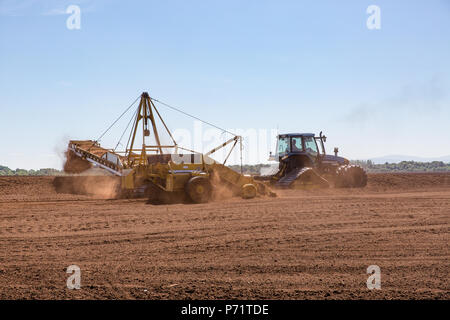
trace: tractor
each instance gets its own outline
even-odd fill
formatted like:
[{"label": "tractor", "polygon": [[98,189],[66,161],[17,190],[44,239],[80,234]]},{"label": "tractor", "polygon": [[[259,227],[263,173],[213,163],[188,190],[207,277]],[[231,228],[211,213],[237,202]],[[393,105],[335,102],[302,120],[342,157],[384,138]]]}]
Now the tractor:
[{"label": "tractor", "polygon": [[349,160],[342,157],[338,156],[338,148],[334,148],[334,155],[330,155],[326,154],[325,147],[326,137],[320,132],[319,137],[312,133],[295,133],[281,134],[277,136],[277,151],[275,155],[270,155],[270,160],[274,160],[279,162],[278,171],[274,175],[254,177],[260,180],[268,180],[273,185],[280,188],[324,188],[332,186],[340,188],[358,188],[365,187],[367,183],[367,175],[363,168],[350,164]]}]

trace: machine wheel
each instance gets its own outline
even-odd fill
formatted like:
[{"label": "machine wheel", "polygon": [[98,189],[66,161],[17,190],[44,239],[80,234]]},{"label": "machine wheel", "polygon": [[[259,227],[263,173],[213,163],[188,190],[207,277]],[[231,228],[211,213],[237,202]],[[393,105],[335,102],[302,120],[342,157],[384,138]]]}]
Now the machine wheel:
[{"label": "machine wheel", "polygon": [[246,184],[242,186],[242,192],[241,194],[242,198],[247,199],[255,198],[257,194],[257,188],[252,184]]},{"label": "machine wheel", "polygon": [[361,188],[367,186],[367,175],[363,168],[355,165],[345,165],[337,168],[336,173],[335,187],[344,188]]},{"label": "machine wheel", "polygon": [[200,176],[195,176],[190,179],[187,183],[185,189],[187,194],[193,202],[198,203],[205,203],[209,201],[211,197],[212,191],[212,187],[210,182],[208,178]]}]

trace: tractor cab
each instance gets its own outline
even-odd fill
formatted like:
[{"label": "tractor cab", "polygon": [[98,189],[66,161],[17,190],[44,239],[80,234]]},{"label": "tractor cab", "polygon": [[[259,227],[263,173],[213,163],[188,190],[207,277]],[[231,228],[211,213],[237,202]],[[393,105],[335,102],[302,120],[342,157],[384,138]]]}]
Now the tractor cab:
[{"label": "tractor cab", "polygon": [[338,156],[338,148],[334,148],[334,155],[327,155],[325,149],[325,144],[327,137],[321,133],[317,137],[312,133],[293,133],[281,134],[277,136],[277,146],[275,155],[270,154],[269,161],[286,162],[294,162],[295,164],[290,166],[303,166],[316,167],[322,165],[329,165],[327,164],[339,165],[348,164],[348,160]]},{"label": "tractor cab", "polygon": [[[315,135],[311,133],[291,133],[285,134],[278,135],[277,146],[277,157],[273,160],[278,160],[278,161],[286,156],[303,155],[315,158],[320,154],[319,148],[316,139]],[[322,154],[324,150],[322,147]]]},{"label": "tractor cab", "polygon": [[320,161],[321,154],[318,145],[316,141],[317,139],[313,133],[289,133],[287,134],[281,134],[277,136],[277,147],[275,156],[271,156],[269,160],[274,160],[280,162],[280,168],[286,165],[288,171],[295,168],[304,167],[315,167]]}]

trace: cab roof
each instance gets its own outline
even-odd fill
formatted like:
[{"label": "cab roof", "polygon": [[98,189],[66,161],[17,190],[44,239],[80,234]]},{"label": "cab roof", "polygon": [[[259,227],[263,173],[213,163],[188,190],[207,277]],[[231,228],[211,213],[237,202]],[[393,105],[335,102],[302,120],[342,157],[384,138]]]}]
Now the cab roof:
[{"label": "cab roof", "polygon": [[282,137],[289,137],[304,136],[313,137],[316,135],[312,133],[286,133],[284,134],[280,134],[277,136]]}]

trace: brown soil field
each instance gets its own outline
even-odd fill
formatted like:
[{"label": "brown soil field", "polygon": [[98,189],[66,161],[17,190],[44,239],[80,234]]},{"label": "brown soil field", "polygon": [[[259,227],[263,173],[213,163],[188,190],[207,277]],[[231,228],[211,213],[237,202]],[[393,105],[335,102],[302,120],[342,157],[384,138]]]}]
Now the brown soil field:
[{"label": "brown soil field", "polygon": [[[55,192],[53,177],[0,177],[0,299],[337,299],[450,299],[450,250],[450,174],[431,174],[370,174],[368,187],[361,189],[331,189],[315,191],[291,190],[277,191],[279,197],[250,199],[228,198],[206,204],[149,205],[145,199],[119,200],[107,199],[107,193],[86,195]],[[66,267],[77,264],[81,269],[81,290],[69,290],[66,286],[67,277]],[[367,290],[368,265],[378,265],[381,270],[381,290]]]}]

